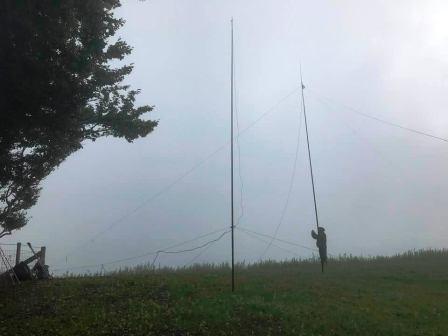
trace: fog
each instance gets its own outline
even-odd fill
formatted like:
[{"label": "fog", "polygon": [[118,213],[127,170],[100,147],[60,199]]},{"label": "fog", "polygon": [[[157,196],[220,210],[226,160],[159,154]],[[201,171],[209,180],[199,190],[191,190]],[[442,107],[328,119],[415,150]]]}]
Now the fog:
[{"label": "fog", "polygon": [[[301,123],[299,65],[302,65],[320,223],[327,229],[328,253],[364,255],[391,254],[411,249],[447,247],[448,237],[446,199],[448,192],[448,143],[376,121],[355,113],[347,107],[384,120],[444,138],[448,138],[448,22],[448,4],[444,1],[278,1],[150,0],[142,2],[128,0],[116,13],[127,21],[118,34],[135,49],[126,62],[136,66],[126,82],[142,90],[137,102],[156,106],[148,117],[161,121],[155,131],[146,138],[130,144],[121,139],[107,138],[84,144],[84,148],[68,158],[43,184],[40,200],[30,212],[30,224],[2,241],[9,242],[23,241],[47,246],[47,262],[54,270],[105,263],[154,251],[230,225],[230,17],[235,19],[235,80],[239,129],[248,129],[238,137],[241,161],[235,164],[235,215],[241,215],[241,172],[244,214],[239,222],[242,228],[273,236],[285,204],[292,175],[299,127],[301,132],[296,173],[287,209],[277,237],[309,247],[315,246],[309,231],[315,227],[313,202],[304,129]],[[273,246],[263,255],[266,244],[236,229],[236,260],[250,262],[265,258],[280,259],[311,256],[312,251],[278,242],[273,243],[294,253]],[[162,265],[181,266],[191,262],[221,262],[230,260],[230,234],[206,249],[175,255],[161,255],[156,262]],[[152,262],[153,255],[105,266],[108,271],[121,266]],[[220,233],[182,247],[187,249],[217,237]],[[82,268],[75,271],[97,271],[100,266]],[[223,145],[227,145],[213,156],[209,155]]]}]

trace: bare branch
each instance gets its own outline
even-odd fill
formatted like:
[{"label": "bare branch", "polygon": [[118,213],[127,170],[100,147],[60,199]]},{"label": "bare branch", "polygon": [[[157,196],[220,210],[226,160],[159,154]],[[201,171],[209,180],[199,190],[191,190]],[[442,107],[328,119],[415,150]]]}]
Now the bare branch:
[{"label": "bare branch", "polygon": [[0,234],[0,238],[1,238],[7,235],[11,235],[11,231],[9,231],[3,230]]}]

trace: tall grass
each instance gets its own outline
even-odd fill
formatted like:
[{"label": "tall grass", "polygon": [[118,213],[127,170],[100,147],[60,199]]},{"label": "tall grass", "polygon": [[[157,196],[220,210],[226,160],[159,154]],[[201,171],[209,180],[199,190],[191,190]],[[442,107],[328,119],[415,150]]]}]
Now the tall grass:
[{"label": "tall grass", "polygon": [[[333,270],[344,270],[352,266],[356,266],[366,268],[384,268],[406,266],[412,265],[419,268],[437,266],[444,260],[448,262],[448,249],[422,249],[418,250],[412,250],[402,253],[389,256],[356,256],[349,254],[345,254],[337,256],[331,256],[328,261],[328,266]],[[106,275],[110,276],[129,275],[147,274],[200,273],[222,273],[227,272],[231,269],[229,263],[197,263],[187,266],[170,267],[166,266],[162,267],[155,267],[150,263],[129,267],[124,267],[103,274],[97,273],[87,273],[79,276],[95,276]],[[240,262],[235,265],[238,272],[267,272],[280,269],[284,270],[289,268],[294,269],[299,268],[304,271],[316,269],[320,262],[318,256],[314,256],[306,259],[295,258],[286,260],[264,260],[250,263],[244,262]],[[71,277],[75,275],[66,273],[65,277]]]}]

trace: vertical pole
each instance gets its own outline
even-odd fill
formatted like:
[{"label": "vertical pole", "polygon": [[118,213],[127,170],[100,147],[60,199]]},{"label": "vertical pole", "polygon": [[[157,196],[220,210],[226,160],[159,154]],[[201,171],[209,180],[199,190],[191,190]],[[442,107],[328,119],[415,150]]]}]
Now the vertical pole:
[{"label": "vertical pole", "polygon": [[22,243],[18,242],[16,248],[16,254],[15,265],[18,265],[20,263],[21,251],[21,244]]},{"label": "vertical pole", "polygon": [[231,254],[232,254],[231,258],[232,266],[231,264],[232,270],[232,293],[235,289],[235,283],[234,260],[234,191],[233,189],[234,185],[233,180],[234,180],[233,147],[233,125],[234,93],[234,61],[233,38],[233,17],[231,20],[231,119],[231,179]]},{"label": "vertical pole", "polygon": [[305,86],[303,84],[301,68],[300,70],[301,90],[302,100],[302,104],[303,108],[305,125],[307,142],[308,153],[309,161],[310,171],[312,186],[314,204],[315,214],[316,223],[316,227],[319,228],[318,211],[316,197],[313,172],[311,156],[310,147],[308,128],[307,121],[305,104],[304,95],[304,90]]},{"label": "vertical pole", "polygon": [[44,246],[42,247],[41,248],[40,261],[41,265],[45,265],[46,253],[46,247]]}]

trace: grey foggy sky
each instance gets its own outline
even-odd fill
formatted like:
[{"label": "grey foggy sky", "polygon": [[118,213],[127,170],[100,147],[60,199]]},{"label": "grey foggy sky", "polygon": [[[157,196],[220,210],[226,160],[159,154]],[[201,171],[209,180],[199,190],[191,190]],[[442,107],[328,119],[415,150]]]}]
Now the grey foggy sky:
[{"label": "grey foggy sky", "polygon": [[[109,138],[90,143],[69,158],[45,181],[39,202],[29,213],[32,218],[26,227],[7,238],[4,242],[27,241],[48,246],[48,264],[64,267],[100,263],[152,251],[229,225],[229,146],[224,149],[167,192],[135,213],[93,242],[85,242],[166,186],[229,139],[229,83],[230,17],[234,16],[237,99],[240,127],[246,127],[298,86],[300,60],[303,70],[321,224],[328,229],[329,253],[388,254],[413,248],[446,247],[448,236],[446,201],[448,193],[448,144],[391,127],[354,114],[343,108],[343,103],[365,113],[439,136],[448,138],[448,22],[448,4],[444,1],[279,1],[148,0],[144,2],[125,0],[117,14],[128,21],[118,34],[135,49],[127,61],[135,64],[134,72],[127,80],[133,87],[142,89],[138,102],[157,106],[150,117],[161,121],[159,127],[145,139],[129,144],[122,140]],[[286,198],[292,169],[299,122],[299,91],[240,137],[245,213],[240,225],[262,233],[273,234]],[[306,246],[315,245],[308,232],[315,226],[304,134],[302,127],[296,177],[288,209],[278,235]],[[236,231],[237,260],[255,261],[259,258],[266,245]],[[204,253],[197,261],[229,261],[229,240],[228,236]],[[163,265],[183,265],[198,253],[184,255],[159,257]],[[266,257],[289,258],[294,256],[272,246]],[[282,245],[305,257],[310,255],[308,251]],[[239,182],[236,178],[236,210],[239,214]],[[82,245],[79,250],[70,254],[66,263],[65,254]],[[333,99],[329,106],[323,103],[324,96]],[[129,263],[134,264],[149,261],[143,258]]]}]

